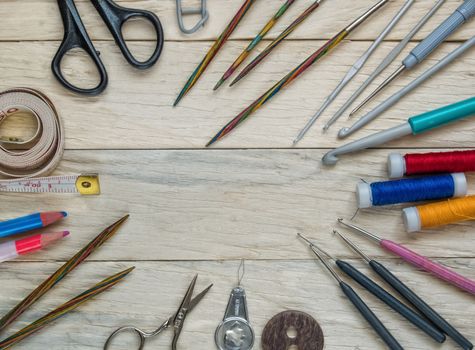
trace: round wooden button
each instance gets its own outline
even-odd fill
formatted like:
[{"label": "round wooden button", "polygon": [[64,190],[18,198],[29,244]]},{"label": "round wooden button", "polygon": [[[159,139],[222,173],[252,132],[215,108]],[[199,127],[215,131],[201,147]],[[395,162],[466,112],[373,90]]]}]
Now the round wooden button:
[{"label": "round wooden button", "polygon": [[322,350],[324,345],[324,337],[322,329],[316,320],[308,314],[298,311],[286,311],[276,315],[268,322],[263,331],[261,342],[263,350],[286,350],[293,346],[300,350]]}]

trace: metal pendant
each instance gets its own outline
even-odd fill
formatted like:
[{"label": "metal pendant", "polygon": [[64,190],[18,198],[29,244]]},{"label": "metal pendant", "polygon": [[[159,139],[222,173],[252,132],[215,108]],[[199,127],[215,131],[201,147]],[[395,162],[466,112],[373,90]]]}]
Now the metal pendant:
[{"label": "metal pendant", "polygon": [[248,315],[245,290],[241,287],[237,287],[232,290],[224,318],[217,328],[215,334],[215,342],[219,350],[247,350],[252,349],[254,342],[255,335],[248,319]]},{"label": "metal pendant", "polygon": [[[177,17],[179,26],[181,31],[186,34],[193,34],[199,29],[204,26],[209,17],[209,13],[206,6],[206,0],[201,0],[201,8],[182,8],[182,0],[176,0],[177,4]],[[182,17],[186,15],[201,15],[201,19],[197,22],[195,26],[191,28],[186,28]]]}]

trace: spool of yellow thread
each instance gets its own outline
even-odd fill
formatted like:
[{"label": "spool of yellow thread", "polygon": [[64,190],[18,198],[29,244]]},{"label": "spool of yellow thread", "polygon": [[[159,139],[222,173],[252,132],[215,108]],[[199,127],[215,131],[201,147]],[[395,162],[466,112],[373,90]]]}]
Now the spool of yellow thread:
[{"label": "spool of yellow thread", "polygon": [[424,228],[437,227],[462,221],[475,220],[475,195],[454,199],[450,199],[440,202],[433,203],[403,209],[403,219],[407,232],[412,232],[419,231]]}]

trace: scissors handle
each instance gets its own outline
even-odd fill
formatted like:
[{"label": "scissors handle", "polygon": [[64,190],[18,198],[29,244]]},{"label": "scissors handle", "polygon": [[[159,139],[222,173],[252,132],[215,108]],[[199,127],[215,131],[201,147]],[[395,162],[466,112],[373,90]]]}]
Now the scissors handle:
[{"label": "scissors handle", "polygon": [[139,340],[138,350],[142,350],[144,347],[145,342],[147,338],[151,336],[150,334],[146,333],[139,329],[135,327],[131,326],[126,326],[118,329],[113,332],[105,342],[103,350],[107,350],[109,349],[113,339],[117,337],[119,335],[125,333],[134,334]]},{"label": "scissors handle", "polygon": [[111,344],[113,339],[115,339],[118,335],[126,333],[133,335],[139,339],[139,344],[137,350],[143,350],[145,343],[148,338],[151,338],[156,336],[166,329],[172,326],[172,318],[168,318],[159,328],[152,332],[146,332],[136,327],[132,326],[126,326],[119,328],[112,333],[105,342],[103,350],[107,350],[111,349]]},{"label": "scissors handle", "polygon": [[[134,67],[140,69],[145,69],[149,68],[155,64],[160,56],[163,47],[164,39],[163,29],[159,18],[152,12],[143,10],[126,8],[118,5],[111,0],[91,0],[91,1],[108,27],[122,53],[128,62]],[[123,36],[122,31],[123,25],[132,18],[138,18],[147,20],[152,24],[155,30],[157,38],[157,42],[155,50],[149,59],[145,61],[140,61],[135,58],[130,51]]]},{"label": "scissors handle", "polygon": [[[52,70],[54,75],[63,86],[76,93],[87,95],[99,95],[107,86],[108,82],[108,78],[106,70],[99,56],[99,52],[96,51],[81,19],[73,0],[58,0],[58,4],[64,27],[64,38],[52,62]],[[70,83],[64,76],[61,69],[61,61],[68,52],[75,48],[81,48],[90,56],[97,68],[100,76],[100,81],[97,86],[89,89],[80,88]]]}]

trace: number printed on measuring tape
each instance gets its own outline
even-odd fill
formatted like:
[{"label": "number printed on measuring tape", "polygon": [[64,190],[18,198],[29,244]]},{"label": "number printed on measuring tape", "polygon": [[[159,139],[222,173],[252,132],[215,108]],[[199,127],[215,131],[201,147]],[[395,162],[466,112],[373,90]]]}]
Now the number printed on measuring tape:
[{"label": "number printed on measuring tape", "polygon": [[100,189],[99,178],[97,174],[85,174],[83,175],[71,175],[55,176],[35,178],[15,180],[0,180],[0,192],[33,193],[78,193],[84,195],[95,195],[100,194]]}]

